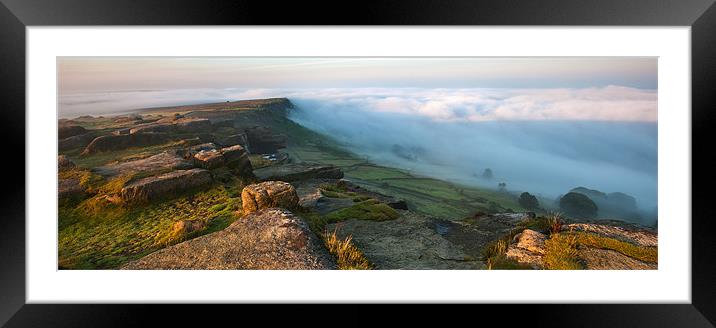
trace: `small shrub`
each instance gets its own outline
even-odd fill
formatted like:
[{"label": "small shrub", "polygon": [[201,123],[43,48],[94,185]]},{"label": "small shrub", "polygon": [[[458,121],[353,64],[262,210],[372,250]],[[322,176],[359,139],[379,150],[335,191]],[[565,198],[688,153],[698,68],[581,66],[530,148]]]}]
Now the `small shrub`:
[{"label": "small shrub", "polygon": [[562,214],[556,213],[552,213],[547,219],[547,223],[549,227],[549,233],[551,234],[555,234],[560,233],[562,228],[563,222],[561,215]]}]

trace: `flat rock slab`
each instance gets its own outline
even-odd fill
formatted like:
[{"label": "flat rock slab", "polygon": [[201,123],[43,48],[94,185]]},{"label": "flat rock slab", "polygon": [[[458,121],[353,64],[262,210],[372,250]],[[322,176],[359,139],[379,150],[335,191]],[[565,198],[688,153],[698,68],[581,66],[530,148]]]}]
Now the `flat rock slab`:
[{"label": "flat rock slab", "polygon": [[137,160],[108,165],[95,168],[92,170],[103,176],[112,176],[129,173],[145,172],[150,171],[170,169],[174,170],[189,169],[193,168],[193,164],[175,153],[177,152],[166,151],[146,158]]},{"label": "flat rock slab", "polygon": [[123,201],[129,203],[147,201],[164,197],[188,190],[207,186],[213,181],[209,171],[201,169],[192,169],[190,170],[179,170],[168,173],[142,179],[131,183],[122,188],[120,195]]},{"label": "flat rock slab", "polygon": [[506,252],[506,256],[515,260],[520,263],[530,265],[535,269],[539,269],[543,268],[543,257],[546,252],[545,245],[545,241],[548,237],[543,234],[526,228],[523,232],[514,237],[515,242],[510,244]]},{"label": "flat rock slab", "polygon": [[339,168],[329,165],[305,164],[284,164],[280,165],[274,165],[254,170],[254,173],[259,180],[275,180],[289,182],[311,179],[339,179],[343,177],[343,173]]},{"label": "flat rock slab", "polygon": [[431,218],[403,210],[400,218],[393,220],[380,222],[354,219],[326,226],[329,231],[336,231],[339,237],[344,238],[351,235],[355,244],[378,269],[483,269],[485,264],[470,258],[462,251],[461,247],[450,242],[436,232]]},{"label": "flat rock slab", "polygon": [[271,270],[280,269],[295,270],[336,269],[335,262],[325,250],[318,239],[308,228],[305,222],[288,211],[280,209],[273,208],[261,210],[240,218],[225,229],[174,245],[158,251],[125,265],[122,269],[136,270],[141,269],[188,269],[211,270],[233,270],[250,269]]},{"label": "flat rock slab", "polygon": [[659,264],[643,262],[620,253],[612,250],[589,248],[580,248],[578,252],[580,259],[584,262],[586,269],[595,270],[657,270]]}]

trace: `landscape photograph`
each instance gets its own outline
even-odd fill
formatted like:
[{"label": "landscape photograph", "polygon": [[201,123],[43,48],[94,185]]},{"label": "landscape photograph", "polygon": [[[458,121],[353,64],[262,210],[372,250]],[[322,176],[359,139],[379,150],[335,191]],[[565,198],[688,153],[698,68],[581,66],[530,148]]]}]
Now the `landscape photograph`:
[{"label": "landscape photograph", "polygon": [[62,270],[658,270],[658,59],[654,57],[57,57],[57,207],[57,269]]}]

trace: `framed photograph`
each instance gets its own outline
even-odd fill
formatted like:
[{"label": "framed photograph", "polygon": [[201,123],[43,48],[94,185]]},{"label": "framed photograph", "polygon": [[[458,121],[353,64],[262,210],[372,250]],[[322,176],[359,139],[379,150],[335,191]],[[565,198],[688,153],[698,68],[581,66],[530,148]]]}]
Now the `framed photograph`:
[{"label": "framed photograph", "polygon": [[[252,1],[205,4],[3,0],[1,61],[6,84],[2,90],[9,153],[15,154],[4,203],[0,322],[10,326],[79,325],[89,316],[126,326],[138,303],[469,303],[517,305],[526,319],[558,312],[557,326],[714,326],[716,303],[708,190],[697,192],[712,176],[704,149],[713,102],[716,14],[712,1],[552,1],[536,3],[407,1],[369,4],[336,17],[312,11],[321,4],[288,4],[280,10]],[[479,306],[475,311],[492,314],[495,307]]]}]

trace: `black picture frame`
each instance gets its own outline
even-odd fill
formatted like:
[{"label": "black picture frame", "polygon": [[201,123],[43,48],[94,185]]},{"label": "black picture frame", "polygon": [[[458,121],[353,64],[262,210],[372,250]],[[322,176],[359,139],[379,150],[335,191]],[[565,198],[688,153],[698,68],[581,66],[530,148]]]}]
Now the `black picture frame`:
[{"label": "black picture frame", "polygon": [[[236,0],[211,2],[167,0],[157,1],[29,0],[0,0],[0,74],[2,81],[0,96],[4,127],[0,130],[6,155],[2,207],[0,218],[0,325],[11,327],[73,326],[123,326],[143,323],[142,316],[162,317],[164,325],[186,320],[184,316],[167,314],[167,311],[182,313],[184,309],[157,310],[155,305],[43,305],[25,304],[25,176],[33,173],[26,171],[25,152],[25,27],[30,26],[148,25],[447,25],[675,26],[691,26],[692,86],[692,282],[692,304],[592,304],[512,305],[507,309],[500,305],[470,306],[469,317],[482,318],[504,310],[521,315],[509,317],[510,323],[547,323],[551,326],[586,327],[712,327],[716,321],[716,265],[712,251],[716,248],[716,238],[712,237],[716,212],[710,203],[711,193],[707,188],[715,175],[709,150],[710,125],[713,121],[716,103],[716,7],[713,0],[504,0],[482,1],[458,0],[418,0],[342,2],[338,1],[282,2]],[[200,307],[201,318],[222,318],[225,314],[251,310],[238,309],[228,310],[222,307]],[[48,115],[54,115],[54,109],[48,109]]]}]

